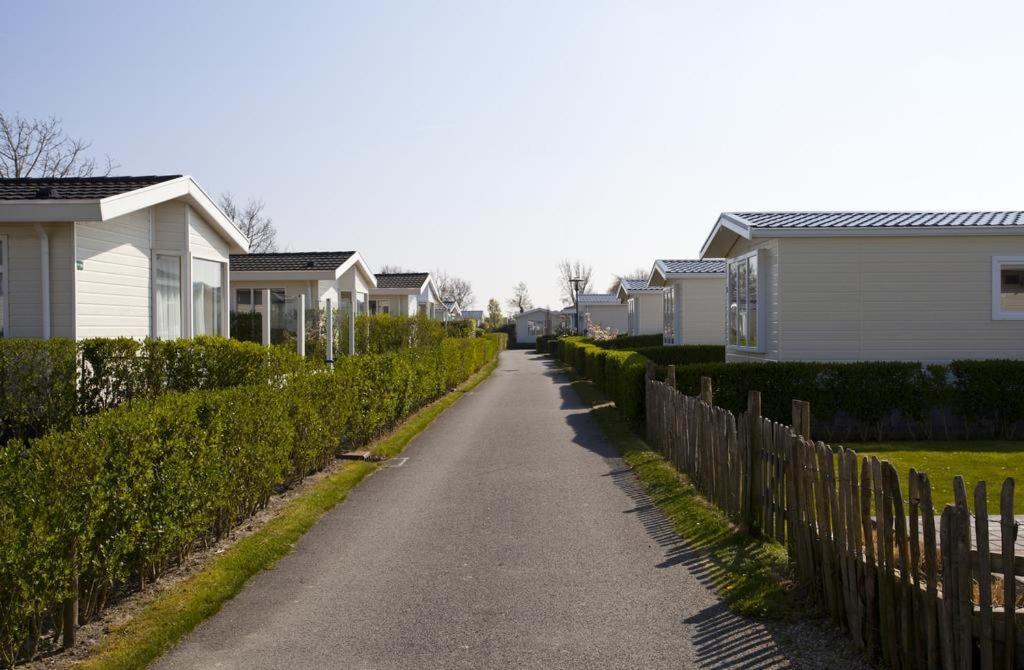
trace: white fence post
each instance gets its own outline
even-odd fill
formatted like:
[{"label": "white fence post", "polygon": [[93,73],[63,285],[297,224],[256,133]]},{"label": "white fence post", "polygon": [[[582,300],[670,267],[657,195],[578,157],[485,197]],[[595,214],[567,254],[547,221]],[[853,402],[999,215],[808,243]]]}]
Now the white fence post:
[{"label": "white fence post", "polygon": [[262,289],[263,312],[261,321],[262,329],[262,344],[269,347],[271,343],[271,318],[270,289]]},{"label": "white fence post", "polygon": [[356,351],[355,340],[356,331],[355,327],[356,319],[356,309],[357,305],[356,300],[356,295],[353,290],[350,294],[349,334],[348,351],[349,356],[354,356]]},{"label": "white fence post", "polygon": [[300,293],[297,297],[296,342],[296,351],[300,357],[305,357],[305,299],[306,297],[304,293]]},{"label": "white fence post", "polygon": [[331,299],[327,297],[326,302],[326,363],[329,368],[333,368],[333,339],[334,335],[333,331],[334,327],[332,306]]}]

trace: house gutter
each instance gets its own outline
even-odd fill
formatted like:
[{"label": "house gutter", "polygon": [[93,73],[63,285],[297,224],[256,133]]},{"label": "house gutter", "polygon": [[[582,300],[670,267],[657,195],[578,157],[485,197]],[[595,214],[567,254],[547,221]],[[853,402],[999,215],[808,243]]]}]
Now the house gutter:
[{"label": "house gutter", "polygon": [[51,335],[50,285],[50,266],[49,243],[48,235],[41,223],[35,222],[34,226],[40,242],[41,284],[42,299],[41,303],[42,315],[42,339],[50,339]]}]

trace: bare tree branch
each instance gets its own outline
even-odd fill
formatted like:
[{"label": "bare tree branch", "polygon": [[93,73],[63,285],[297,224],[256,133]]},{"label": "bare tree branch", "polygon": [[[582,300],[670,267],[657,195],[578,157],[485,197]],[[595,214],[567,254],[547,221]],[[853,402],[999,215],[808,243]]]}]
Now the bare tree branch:
[{"label": "bare tree branch", "polygon": [[580,279],[579,288],[579,293],[588,293],[591,287],[592,266],[585,265],[579,260],[571,261],[564,258],[559,264],[559,285],[562,301],[575,305],[575,296],[571,279]]},{"label": "bare tree branch", "polygon": [[402,266],[395,264],[385,264],[379,268],[378,273],[381,274],[398,274],[408,272],[402,268]]},{"label": "bare tree branch", "polygon": [[7,116],[0,112],[0,178],[17,178],[34,177],[51,178],[101,176],[109,176],[118,166],[107,157],[104,171],[98,171],[96,160],[86,154],[92,143],[68,136],[63,129],[61,121],[55,117],[44,119],[27,119],[17,115]]},{"label": "bare tree branch", "polygon": [[475,297],[473,293],[471,283],[463,279],[449,274],[443,270],[436,270],[433,274],[434,282],[443,301],[454,300],[464,309],[469,308],[475,301]]},{"label": "bare tree branch", "polygon": [[239,207],[230,192],[225,192],[220,195],[219,204],[224,213],[233,221],[236,226],[249,240],[249,253],[263,253],[277,251],[276,229],[271,218],[264,214],[265,202],[261,200],[250,199],[244,207]]},{"label": "bare tree branch", "polygon": [[519,282],[513,289],[513,297],[506,301],[510,311],[520,314],[532,308],[533,304],[528,292],[525,282]]}]

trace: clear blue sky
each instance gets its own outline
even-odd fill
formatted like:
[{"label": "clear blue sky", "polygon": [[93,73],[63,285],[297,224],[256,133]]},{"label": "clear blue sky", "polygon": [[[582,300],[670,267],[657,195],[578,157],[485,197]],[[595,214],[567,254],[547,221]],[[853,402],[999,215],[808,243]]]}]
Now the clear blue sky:
[{"label": "clear blue sky", "polygon": [[720,211],[759,209],[1019,209],[1024,207],[1024,58],[1019,45],[1024,3],[906,2],[614,2],[276,2],[17,2],[0,11],[0,37],[7,63],[0,71],[0,109],[29,116],[58,115],[69,132],[93,140],[96,151],[114,157],[125,174],[188,173],[211,192],[263,197],[289,250],[359,249],[373,266],[392,262],[415,269],[444,268],[473,282],[480,307],[490,296],[506,299],[517,281],[526,281],[535,303],[557,305],[556,262],[567,255],[593,264],[599,289],[616,273],[651,264],[655,257],[694,257]]}]

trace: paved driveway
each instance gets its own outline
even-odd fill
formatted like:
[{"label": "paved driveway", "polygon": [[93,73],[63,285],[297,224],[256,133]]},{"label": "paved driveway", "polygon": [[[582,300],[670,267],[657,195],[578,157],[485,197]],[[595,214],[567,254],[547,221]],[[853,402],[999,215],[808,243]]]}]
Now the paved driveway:
[{"label": "paved driveway", "polygon": [[[779,642],[778,632],[731,615],[702,581],[700,565],[681,543],[614,452],[561,373],[533,352],[505,351],[495,375],[447,411],[406,449],[404,464],[381,470],[358,487],[346,502],[327,514],[274,569],[256,576],[244,590],[157,665],[162,668],[651,668],[786,666],[799,651]],[[800,647],[813,646],[815,663],[834,641],[815,639],[813,631]]]}]

